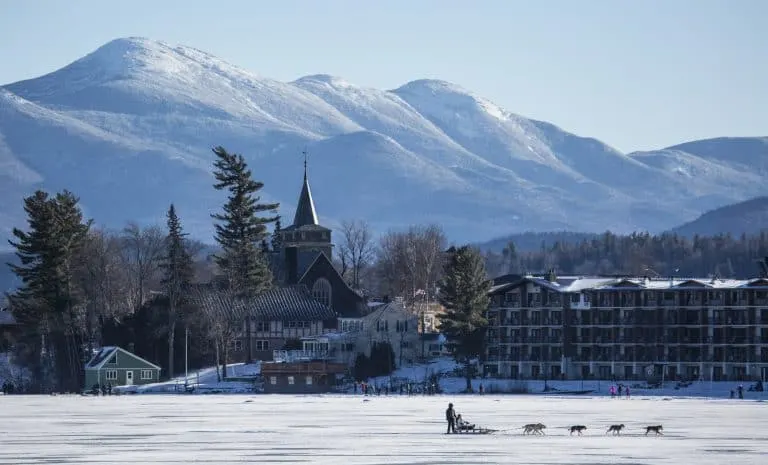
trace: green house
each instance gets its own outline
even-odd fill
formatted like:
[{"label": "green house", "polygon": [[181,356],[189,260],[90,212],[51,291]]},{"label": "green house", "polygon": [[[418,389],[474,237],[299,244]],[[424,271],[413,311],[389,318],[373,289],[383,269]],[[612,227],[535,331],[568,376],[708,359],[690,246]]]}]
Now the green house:
[{"label": "green house", "polygon": [[159,382],[161,368],[154,364],[120,347],[112,346],[108,347],[102,347],[99,351],[85,366],[85,383],[84,388],[88,390],[95,386],[119,386],[148,384]]}]

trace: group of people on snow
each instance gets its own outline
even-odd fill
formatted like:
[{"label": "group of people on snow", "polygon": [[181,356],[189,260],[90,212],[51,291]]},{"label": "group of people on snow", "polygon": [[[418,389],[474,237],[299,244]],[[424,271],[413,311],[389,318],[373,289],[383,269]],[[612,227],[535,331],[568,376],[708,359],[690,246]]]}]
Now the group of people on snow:
[{"label": "group of people on snow", "polygon": [[620,383],[617,385],[610,385],[609,392],[612,398],[617,398],[615,397],[621,398],[622,394],[622,391],[624,391],[628,400],[630,397],[630,387]]}]

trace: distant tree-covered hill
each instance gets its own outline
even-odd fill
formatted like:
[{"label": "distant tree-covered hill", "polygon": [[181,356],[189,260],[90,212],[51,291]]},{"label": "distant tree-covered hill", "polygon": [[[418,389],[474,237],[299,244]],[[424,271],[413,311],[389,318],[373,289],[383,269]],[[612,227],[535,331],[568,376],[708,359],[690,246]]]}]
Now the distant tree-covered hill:
[{"label": "distant tree-covered hill", "polygon": [[486,252],[490,251],[498,253],[502,252],[509,243],[514,243],[515,247],[518,252],[532,252],[540,250],[544,247],[550,247],[557,243],[576,243],[598,237],[598,233],[586,233],[566,231],[556,231],[552,232],[528,232],[508,235],[493,239],[476,245],[481,251]]},{"label": "distant tree-covered hill", "polygon": [[672,232],[691,238],[695,235],[709,236],[727,233],[736,236],[743,234],[757,234],[768,228],[768,196],[754,198],[743,202],[725,206],[706,212],[696,219],[673,229]]},{"label": "distant tree-covered hill", "polygon": [[708,277],[712,276],[746,278],[758,276],[760,271],[756,261],[768,255],[768,230],[755,235],[734,236],[730,235],[698,236],[690,239],[674,233],[655,235],[640,233],[624,236],[607,233],[577,242],[559,242],[535,251],[524,251],[508,246],[500,252],[486,251],[488,275],[495,276],[508,273],[540,273],[553,268],[557,274],[581,275],[610,274],[691,277]]}]

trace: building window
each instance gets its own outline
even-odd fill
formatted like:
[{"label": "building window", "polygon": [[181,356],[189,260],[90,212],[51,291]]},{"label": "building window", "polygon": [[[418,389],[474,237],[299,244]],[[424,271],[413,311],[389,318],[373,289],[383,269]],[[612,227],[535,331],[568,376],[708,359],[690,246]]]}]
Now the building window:
[{"label": "building window", "polygon": [[328,280],[324,278],[319,278],[314,284],[312,288],[312,297],[319,302],[327,307],[331,307],[331,286]]},{"label": "building window", "polygon": [[306,385],[311,385],[313,384],[313,380],[312,376],[306,376]]},{"label": "building window", "polygon": [[115,381],[118,379],[117,376],[117,370],[106,370],[106,380],[109,381]]},{"label": "building window", "polygon": [[142,380],[149,380],[153,379],[153,377],[152,370],[141,370],[141,374],[140,375]]},{"label": "building window", "polygon": [[277,383],[277,377],[275,376],[271,376],[270,379],[270,384],[272,385],[276,385]]},{"label": "building window", "polygon": [[270,326],[269,322],[263,322],[261,321],[256,323],[256,331],[259,332],[266,332],[270,330]]},{"label": "building window", "polygon": [[243,347],[242,340],[238,339],[229,342],[228,346],[230,350],[235,351],[242,351]]},{"label": "building window", "polygon": [[294,377],[295,376],[288,376],[288,384],[290,385],[294,385],[295,380]]},{"label": "building window", "polygon": [[269,349],[269,341],[267,340],[259,340],[255,341],[255,350],[260,351],[268,351]]}]

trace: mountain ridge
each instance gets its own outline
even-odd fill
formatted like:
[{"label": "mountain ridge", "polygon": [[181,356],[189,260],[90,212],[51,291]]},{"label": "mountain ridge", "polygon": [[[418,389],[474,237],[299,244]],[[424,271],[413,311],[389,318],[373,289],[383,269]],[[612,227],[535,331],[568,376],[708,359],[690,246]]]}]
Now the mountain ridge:
[{"label": "mountain ridge", "polygon": [[768,229],[768,196],[761,196],[707,211],[697,218],[673,229],[672,232],[688,237],[699,236],[711,236],[719,234],[729,234],[733,236],[738,236],[745,234],[749,236],[759,234]]},{"label": "mountain ridge", "polygon": [[[99,222],[115,227],[128,220],[158,221],[170,201],[176,203],[196,238],[210,241],[212,226],[208,213],[218,208],[222,197],[212,187],[210,147],[222,145],[247,157],[257,179],[265,182],[264,197],[281,202],[283,215],[291,217],[300,185],[300,151],[310,150],[310,180],[322,219],[330,228],[349,218],[365,218],[379,231],[438,219],[454,239],[473,241],[515,231],[572,229],[601,231],[666,230],[712,208],[762,194],[760,184],[768,175],[768,138],[721,138],[689,142],[657,151],[625,154],[595,138],[572,134],[553,124],[519,116],[456,84],[434,79],[415,79],[389,91],[362,87],[330,74],[307,75],[289,82],[273,80],[231,64],[201,50],[143,38],[116,39],[64,67],[40,77],[0,86],[0,162],[17,167],[4,173],[10,206],[0,206],[0,228],[22,225],[21,198],[35,188],[69,189],[81,196],[84,207]],[[753,158],[765,171],[745,172],[744,157]],[[728,157],[729,146],[743,147],[748,155]],[[122,207],[118,212],[107,207],[111,200]]]}]

